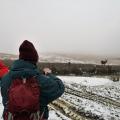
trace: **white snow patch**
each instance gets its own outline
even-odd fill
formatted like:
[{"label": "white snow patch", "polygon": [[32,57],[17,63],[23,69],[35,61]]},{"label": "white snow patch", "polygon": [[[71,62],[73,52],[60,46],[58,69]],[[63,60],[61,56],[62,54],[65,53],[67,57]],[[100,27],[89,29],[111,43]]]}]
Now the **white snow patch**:
[{"label": "white snow patch", "polygon": [[73,83],[82,84],[80,85],[87,86],[98,86],[108,84],[106,85],[113,83],[110,79],[104,78],[89,77],[83,77],[69,76],[57,76],[60,78],[66,83],[72,84]]}]

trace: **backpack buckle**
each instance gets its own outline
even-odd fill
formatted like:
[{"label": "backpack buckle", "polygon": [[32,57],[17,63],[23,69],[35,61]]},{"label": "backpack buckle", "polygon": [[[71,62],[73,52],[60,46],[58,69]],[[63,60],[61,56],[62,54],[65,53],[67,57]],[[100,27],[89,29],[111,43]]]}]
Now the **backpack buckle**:
[{"label": "backpack buckle", "polygon": [[26,82],[26,78],[23,78],[22,80],[24,85]]}]

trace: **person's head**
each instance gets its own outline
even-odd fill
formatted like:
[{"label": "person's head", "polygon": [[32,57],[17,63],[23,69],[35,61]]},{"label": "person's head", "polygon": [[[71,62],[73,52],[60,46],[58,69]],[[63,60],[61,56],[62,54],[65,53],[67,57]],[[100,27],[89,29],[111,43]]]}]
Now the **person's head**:
[{"label": "person's head", "polygon": [[39,57],[37,52],[33,44],[27,40],[24,40],[22,44],[20,45],[19,50],[19,59],[24,59],[22,60],[28,61],[36,65],[36,64],[38,61]]}]

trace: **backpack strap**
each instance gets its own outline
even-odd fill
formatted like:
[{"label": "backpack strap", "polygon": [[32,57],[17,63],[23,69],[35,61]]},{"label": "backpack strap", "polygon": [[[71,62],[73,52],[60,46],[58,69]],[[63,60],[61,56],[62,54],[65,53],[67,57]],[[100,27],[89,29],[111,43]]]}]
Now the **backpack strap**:
[{"label": "backpack strap", "polygon": [[[30,118],[30,120],[42,120],[43,119],[44,111],[40,117],[40,111],[35,112],[37,113],[31,113]],[[14,120],[14,115],[12,113],[8,112],[8,115],[7,120]]]},{"label": "backpack strap", "polygon": [[31,113],[30,118],[31,119],[35,120],[39,120],[40,116],[39,118],[40,112],[40,111],[35,112],[37,113]]},{"label": "backpack strap", "polygon": [[8,112],[8,120],[13,120],[13,116],[12,113]]},{"label": "backpack strap", "polygon": [[40,120],[42,120],[44,115],[45,110],[45,106],[43,110],[43,111],[40,117]]},{"label": "backpack strap", "polygon": [[44,107],[44,109],[41,115],[40,116],[40,111],[35,112],[37,113],[32,113],[30,117],[30,119],[33,118],[33,120],[42,120],[44,115],[45,109]]}]

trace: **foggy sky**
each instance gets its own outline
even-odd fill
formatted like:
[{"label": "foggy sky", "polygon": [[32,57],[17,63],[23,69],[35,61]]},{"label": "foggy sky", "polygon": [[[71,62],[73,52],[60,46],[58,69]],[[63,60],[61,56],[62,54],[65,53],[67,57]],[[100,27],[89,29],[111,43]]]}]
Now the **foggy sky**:
[{"label": "foggy sky", "polygon": [[109,55],[120,56],[120,46],[119,48],[120,42],[120,0],[0,0],[0,52],[7,53],[11,53],[18,54],[18,48],[22,41],[26,39],[32,41],[39,52],[56,52],[75,53],[90,54]]}]

